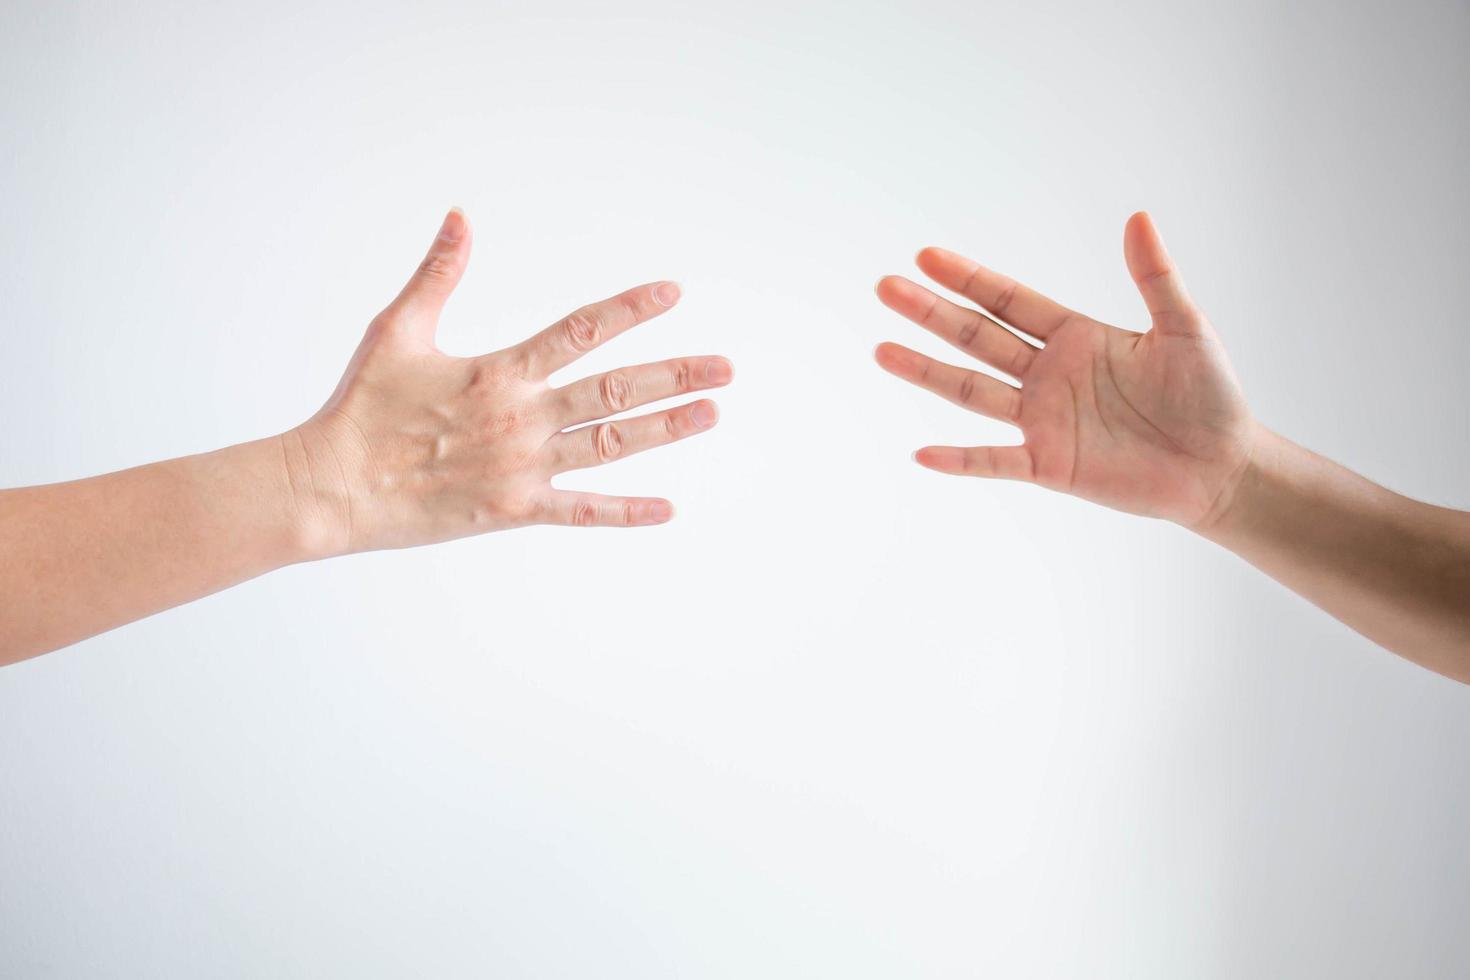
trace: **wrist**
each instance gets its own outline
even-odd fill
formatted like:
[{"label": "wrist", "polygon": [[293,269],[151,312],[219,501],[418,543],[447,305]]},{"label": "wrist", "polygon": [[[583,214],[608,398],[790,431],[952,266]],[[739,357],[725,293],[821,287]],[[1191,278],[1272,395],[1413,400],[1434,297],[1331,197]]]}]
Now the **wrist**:
[{"label": "wrist", "polygon": [[1228,546],[1229,540],[1239,536],[1259,520],[1259,516],[1267,504],[1269,493],[1279,471],[1284,451],[1290,444],[1281,437],[1252,419],[1250,436],[1244,459],[1232,479],[1222,490],[1205,516],[1189,528],[1209,540]]},{"label": "wrist", "polygon": [[274,446],[284,496],[290,563],[313,561],[346,553],[352,550],[352,511],[345,473],[322,433],[310,421],[270,440]]},{"label": "wrist", "polygon": [[223,449],[158,464],[162,488],[153,492],[167,502],[169,519],[219,537],[235,565],[249,578],[289,564],[325,557],[324,546],[329,539],[327,526],[317,519],[300,492],[301,485],[287,464],[283,436],[229,446]]}]

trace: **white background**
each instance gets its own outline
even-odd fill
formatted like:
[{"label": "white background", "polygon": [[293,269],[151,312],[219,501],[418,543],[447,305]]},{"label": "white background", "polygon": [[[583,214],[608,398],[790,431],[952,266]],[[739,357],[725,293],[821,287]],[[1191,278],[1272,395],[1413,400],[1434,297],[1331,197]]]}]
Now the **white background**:
[{"label": "white background", "polygon": [[1177,530],[1023,486],[944,479],[906,457],[925,443],[1005,441],[1005,429],[899,384],[869,362],[881,338],[955,356],[875,302],[870,285],[928,243],[960,249],[1103,319],[1143,325],[1119,246],[1129,211],[1149,207],[1226,341],[1258,415],[1275,428],[1411,495],[1470,507],[1464,376],[1470,251],[1470,9],[1464,4],[895,3],[61,4],[10,0],[0,14],[0,485],[59,481],[278,432],[306,418],[330,392],[363,327],[410,271],[451,203],[477,223],[477,251],[440,334],[454,354],[505,346],[583,302],[662,276],[683,282],[680,309],[588,358],[586,371],[682,353],[727,353],[738,368],[715,433],[565,484],[670,496],[681,510],[672,526],[636,532],[540,529],[293,568],[0,673],[0,973],[8,977],[1452,977],[1470,969],[1470,692],[1375,648],[1226,554]]}]

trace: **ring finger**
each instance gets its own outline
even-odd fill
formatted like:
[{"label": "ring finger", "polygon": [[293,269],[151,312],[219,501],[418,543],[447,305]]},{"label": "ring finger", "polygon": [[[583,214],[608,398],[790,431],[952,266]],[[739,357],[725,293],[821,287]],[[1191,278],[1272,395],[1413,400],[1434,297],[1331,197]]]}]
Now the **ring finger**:
[{"label": "ring finger", "polygon": [[558,434],[547,442],[551,472],[559,472],[596,466],[691,436],[712,428],[718,420],[718,412],[714,403],[708,400],[700,400],[688,405],[630,419],[585,426]]},{"label": "ring finger", "polygon": [[882,343],[874,353],[880,366],[897,376],[970,410],[997,420],[1016,423],[1020,418],[1021,390],[988,375],[944,363],[893,343]]}]

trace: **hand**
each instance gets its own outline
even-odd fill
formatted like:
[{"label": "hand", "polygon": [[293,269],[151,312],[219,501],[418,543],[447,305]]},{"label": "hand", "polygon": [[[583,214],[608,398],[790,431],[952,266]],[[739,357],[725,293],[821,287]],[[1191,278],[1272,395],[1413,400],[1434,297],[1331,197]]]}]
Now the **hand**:
[{"label": "hand", "polygon": [[[892,343],[881,344],[874,355],[883,369],[976,412],[1020,427],[1023,445],[964,448],[931,446],[917,451],[916,461],[940,472],[1028,481],[1132,513],[1165,518],[1190,527],[1204,526],[1225,509],[1250,460],[1256,428],[1215,330],[1188,295],[1148,215],[1139,212],[1125,226],[1124,248],[1127,266],[1152,316],[1152,329],[1142,334],[1110,326],[1068,309],[1018,283],[949,251],[931,248],[918,253],[917,265],[935,281],[981,305],[991,316],[957,305],[902,277],[890,276],[878,282],[877,293],[886,305],[984,363],[1019,380],[1019,388],[985,374],[946,364]],[[1039,348],[1000,325],[1000,321],[1045,345]]]},{"label": "hand", "polygon": [[622,369],[553,389],[547,376],[626,330],[671,308],[681,295],[672,281],[645,285],[581,309],[517,345],[479,357],[448,357],[434,346],[435,331],[444,304],[462,276],[470,253],[471,231],[463,215],[452,210],[418,270],[392,304],[373,321],[334,394],[314,418],[281,438],[294,495],[304,520],[319,529],[317,555],[416,545],[531,524],[640,526],[664,523],[673,515],[670,503],[660,498],[612,497],[553,489],[549,480],[561,472],[597,465],[694,435],[716,425],[717,407],[706,400],[622,421],[583,425],[643,404],[729,383],[731,363],[720,357],[691,357]]}]

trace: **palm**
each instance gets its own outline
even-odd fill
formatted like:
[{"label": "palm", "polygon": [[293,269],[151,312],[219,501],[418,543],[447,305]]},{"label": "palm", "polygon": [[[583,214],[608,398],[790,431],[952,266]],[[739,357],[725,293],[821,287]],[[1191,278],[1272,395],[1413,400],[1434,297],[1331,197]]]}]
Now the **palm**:
[{"label": "palm", "polygon": [[1249,416],[1223,350],[1207,321],[1188,300],[1146,217],[1129,222],[1129,264],[1155,316],[1155,328],[1144,335],[1119,329],[1068,310],[1031,291],[951,253],[926,249],[919,262],[934,279],[963,293],[1046,345],[1038,350],[983,315],[951,303],[904,279],[886,278],[878,289],[884,302],[987,363],[1018,378],[1019,389],[986,375],[938,362],[896,345],[882,345],[877,356],[884,367],[971,409],[1017,425],[1025,436],[1023,446],[959,448],[933,447],[920,451],[919,461],[941,471],[1023,479],[1120,509],[1192,524],[1204,519],[1243,468],[1248,451]]}]

